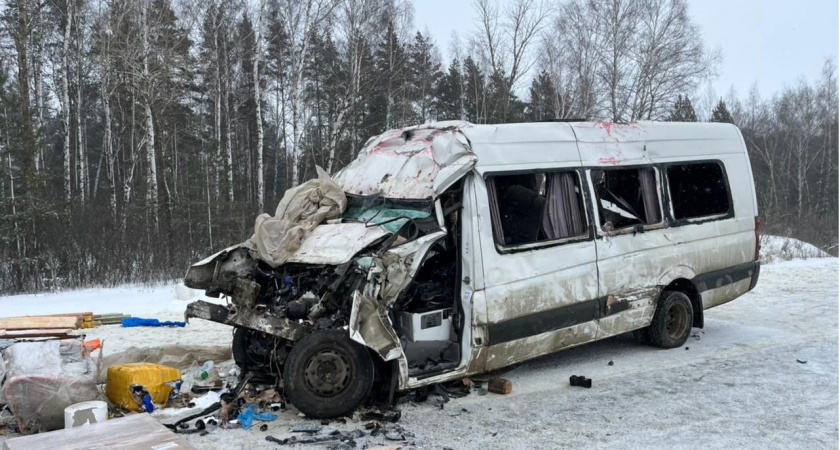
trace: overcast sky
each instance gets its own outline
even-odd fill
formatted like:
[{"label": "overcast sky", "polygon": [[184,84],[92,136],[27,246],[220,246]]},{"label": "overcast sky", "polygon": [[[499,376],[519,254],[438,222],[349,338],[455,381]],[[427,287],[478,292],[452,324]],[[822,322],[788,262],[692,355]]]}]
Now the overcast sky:
[{"label": "overcast sky", "polygon": [[[832,57],[837,61],[838,49],[838,0],[690,0],[690,13],[701,28],[707,46],[721,48],[723,56],[718,78],[712,81],[712,86],[721,97],[733,86],[740,96],[744,96],[756,81],[763,96],[769,96],[787,85],[791,85],[801,76],[812,79],[818,76],[825,58]],[[453,32],[457,32],[463,41],[475,26],[475,15],[471,0],[414,0],[415,26],[422,31],[428,30],[437,42],[446,67],[450,59],[450,42]]]}]

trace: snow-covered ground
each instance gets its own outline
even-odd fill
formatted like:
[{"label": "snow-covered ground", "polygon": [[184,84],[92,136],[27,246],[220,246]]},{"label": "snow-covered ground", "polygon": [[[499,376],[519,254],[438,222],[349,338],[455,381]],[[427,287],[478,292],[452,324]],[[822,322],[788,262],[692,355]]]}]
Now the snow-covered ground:
[{"label": "snow-covered ground", "polygon": [[[419,448],[682,448],[836,448],[838,437],[838,260],[834,257],[773,263],[762,266],[760,282],[754,291],[728,304],[706,311],[706,327],[690,338],[685,348],[662,350],[637,344],[630,336],[620,336],[533,360],[503,375],[514,383],[512,395],[473,395],[451,401],[441,409],[430,403],[400,405],[403,415],[400,424],[415,436],[407,441]],[[173,286],[153,288],[102,289],[56,294],[0,298],[3,314],[68,312],[81,309],[99,312],[116,312],[178,320],[188,300],[178,300]],[[112,354],[130,347],[164,347],[174,345],[229,346],[230,328],[196,319],[184,329],[126,329],[113,325],[86,330],[89,337],[104,337],[106,353]],[[280,447],[264,440],[267,434],[282,438],[289,435],[289,426],[302,420],[292,407],[269,425],[268,431],[216,430],[205,436],[185,436],[197,448],[275,449]],[[592,389],[569,387],[569,375],[584,375],[593,379]],[[401,444],[380,436],[361,438],[358,442],[368,446]],[[363,422],[350,422],[335,427],[345,430],[361,429]],[[300,448],[324,448],[309,444]]]},{"label": "snow-covered ground", "polygon": [[762,235],[760,239],[761,244],[760,255],[760,260],[762,264],[799,259],[805,259],[831,257],[829,254],[813,245],[793,238],[770,235]]}]

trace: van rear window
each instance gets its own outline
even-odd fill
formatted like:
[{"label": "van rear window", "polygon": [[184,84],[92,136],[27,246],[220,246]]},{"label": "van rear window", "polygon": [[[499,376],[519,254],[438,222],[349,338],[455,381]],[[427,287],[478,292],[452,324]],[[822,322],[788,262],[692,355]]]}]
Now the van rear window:
[{"label": "van rear window", "polygon": [[725,175],[720,164],[713,162],[675,165],[669,166],[667,170],[668,183],[674,219],[690,219],[706,217],[724,214],[729,211],[730,205]]},{"label": "van rear window", "polygon": [[496,243],[503,246],[515,246],[557,240],[585,235],[587,231],[586,216],[583,209],[583,203],[579,175],[571,170],[563,172],[548,172],[489,176],[486,181],[491,211],[493,232]]}]

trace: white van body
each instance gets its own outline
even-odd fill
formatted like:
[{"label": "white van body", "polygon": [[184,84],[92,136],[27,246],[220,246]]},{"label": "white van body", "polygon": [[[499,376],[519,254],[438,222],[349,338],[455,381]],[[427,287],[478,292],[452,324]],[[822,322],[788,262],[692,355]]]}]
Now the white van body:
[{"label": "white van body", "polygon": [[[303,391],[311,389],[296,379],[307,376],[317,348],[343,347],[344,354],[318,350],[327,373],[357,357],[363,369],[372,365],[370,357],[339,342],[348,337],[392,367],[392,393],[507,367],[542,355],[632,331],[666,349],[680,345],[693,327],[703,327],[703,310],[728,302],[753,289],[758,279],[758,212],[751,168],[743,138],[735,125],[714,123],[628,123],[558,122],[482,125],[459,122],[442,122],[389,131],[369,140],[356,159],[332,178],[351,202],[345,213],[308,231],[299,248],[280,264],[253,262],[253,246],[232,247],[193,266],[185,278],[186,285],[233,297],[230,309],[199,302],[189,305],[186,317],[199,317],[282,339],[286,361],[285,383]],[[374,381],[366,368],[358,385],[339,373],[341,384],[316,389],[291,401],[310,416],[330,417],[354,409]],[[422,291],[441,287],[439,268],[446,268],[446,303],[423,302],[435,294]],[[357,390],[342,399],[351,405],[322,408],[346,383]],[[319,303],[303,305],[302,291]],[[286,288],[277,294],[263,281]],[[667,332],[683,340],[662,341]],[[413,232],[406,232],[408,222],[417,219]],[[391,219],[375,219],[384,211]]]},{"label": "white van body", "polygon": [[[400,388],[409,389],[510,366],[532,358],[649,326],[661,291],[673,285],[685,290],[695,304],[694,325],[702,327],[702,310],[731,301],[749,291],[757,283],[759,268],[757,257],[757,204],[751,167],[740,131],[731,124],[642,122],[626,124],[581,122],[480,125],[446,122],[433,125],[442,129],[456,128],[464,134],[476,159],[464,183],[462,247],[464,283],[461,287],[462,308],[471,323],[461,338],[462,362],[456,369],[433,377],[408,377],[407,362],[401,360]],[[731,205],[725,214],[707,219],[676,221],[667,201],[662,202],[663,222],[636,234],[633,229],[610,233],[603,231],[594,209],[595,192],[588,178],[593,170],[644,166],[655,168],[661,200],[669,197],[664,169],[677,163],[714,162],[722,165]],[[486,177],[492,174],[556,170],[569,169],[579,173],[588,192],[585,213],[590,236],[573,242],[532,246],[525,251],[501,252],[494,242]],[[628,303],[628,307],[612,315],[605,309],[606,304]]]}]

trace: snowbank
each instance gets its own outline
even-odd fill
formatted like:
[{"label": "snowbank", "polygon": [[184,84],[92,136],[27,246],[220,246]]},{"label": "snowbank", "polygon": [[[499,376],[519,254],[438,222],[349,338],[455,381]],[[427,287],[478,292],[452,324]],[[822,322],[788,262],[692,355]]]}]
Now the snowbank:
[{"label": "snowbank", "polygon": [[761,241],[760,260],[762,264],[768,264],[783,261],[788,261],[796,259],[801,259],[822,258],[831,257],[831,255],[812,245],[794,238],[780,236],[766,235],[761,235]]},{"label": "snowbank", "polygon": [[188,288],[179,283],[171,283],[157,286],[135,285],[126,285],[113,288],[94,288],[46,293],[0,297],[1,316],[15,316],[91,312],[95,314],[118,313],[129,314],[136,317],[158,317],[160,313],[173,312],[183,314],[187,304],[200,298],[212,302],[224,304],[225,300],[204,297],[202,292]]}]

